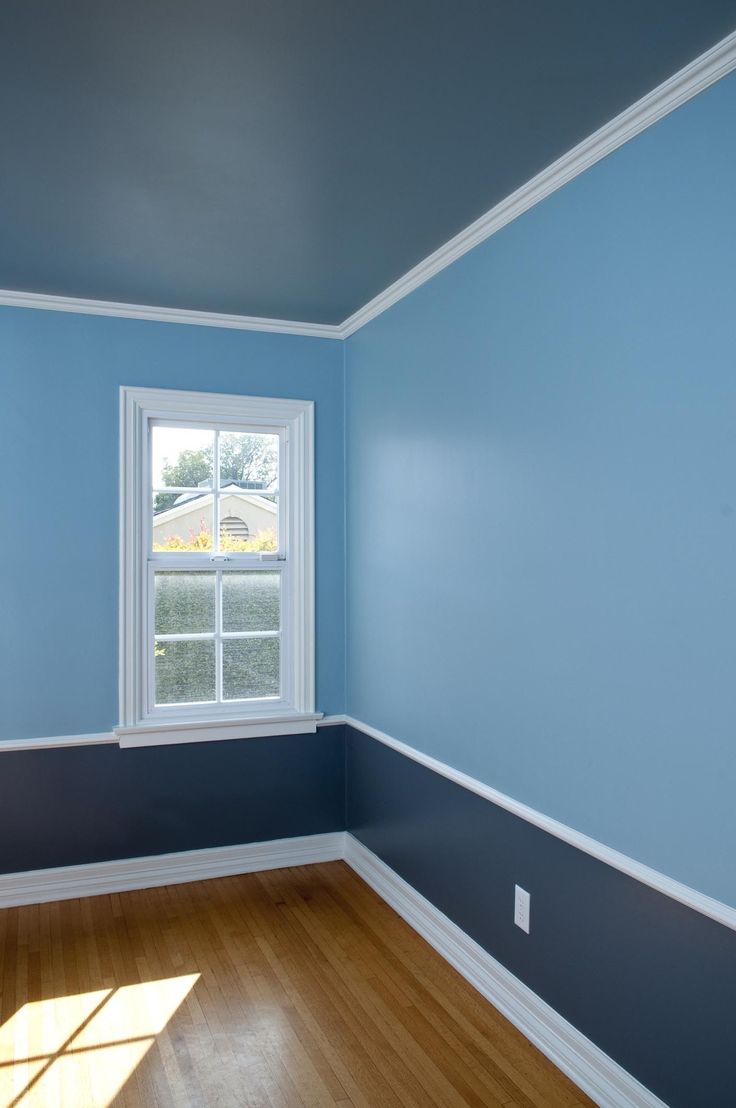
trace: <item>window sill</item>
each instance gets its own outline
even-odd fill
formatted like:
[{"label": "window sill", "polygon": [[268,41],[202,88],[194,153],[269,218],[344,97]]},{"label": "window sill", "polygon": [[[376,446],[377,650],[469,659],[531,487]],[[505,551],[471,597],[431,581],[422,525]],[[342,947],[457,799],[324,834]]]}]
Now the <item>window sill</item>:
[{"label": "window sill", "polygon": [[322,719],[322,713],[306,713],[273,717],[252,718],[241,720],[213,720],[194,722],[170,721],[159,723],[142,723],[134,726],[118,727],[114,729],[114,734],[121,748],[168,745],[175,744],[315,733],[318,721]]}]

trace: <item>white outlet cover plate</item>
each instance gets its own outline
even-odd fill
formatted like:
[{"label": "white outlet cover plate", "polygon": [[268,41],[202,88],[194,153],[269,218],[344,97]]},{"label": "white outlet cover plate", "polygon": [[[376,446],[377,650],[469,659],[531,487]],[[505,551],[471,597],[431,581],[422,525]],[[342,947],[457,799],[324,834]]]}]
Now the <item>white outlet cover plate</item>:
[{"label": "white outlet cover plate", "polygon": [[530,893],[517,885],[515,887],[515,899],[514,920],[515,924],[528,934],[530,931]]}]

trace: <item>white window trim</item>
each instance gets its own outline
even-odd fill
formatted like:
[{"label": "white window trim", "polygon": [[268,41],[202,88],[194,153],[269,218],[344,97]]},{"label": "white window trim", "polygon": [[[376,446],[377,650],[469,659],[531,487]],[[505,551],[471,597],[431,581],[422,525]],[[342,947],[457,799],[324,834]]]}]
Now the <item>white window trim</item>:
[{"label": "white window trim", "polygon": [[[121,747],[314,732],[321,713],[315,712],[314,549],[314,403],[308,401],[142,388],[121,387],[120,394],[120,543],[119,678],[120,724],[114,730]],[[272,707],[255,700],[250,712],[240,704],[230,709],[196,706],[189,710],[173,709],[168,719],[166,712],[147,713],[146,701],[148,660],[147,561],[143,554],[150,504],[148,453],[149,420],[188,419],[234,427],[250,423],[286,430],[288,445],[285,462],[288,493],[282,521],[289,549],[289,610],[284,612],[284,627],[288,627],[291,646],[287,687],[282,690],[282,699]]]}]

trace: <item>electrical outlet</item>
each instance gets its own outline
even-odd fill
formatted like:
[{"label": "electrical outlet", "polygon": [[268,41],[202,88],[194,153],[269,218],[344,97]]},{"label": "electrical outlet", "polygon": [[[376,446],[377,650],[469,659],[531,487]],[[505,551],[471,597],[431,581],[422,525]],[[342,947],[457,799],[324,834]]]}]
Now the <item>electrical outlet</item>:
[{"label": "electrical outlet", "polygon": [[520,928],[528,934],[530,931],[530,893],[517,885],[515,885],[515,892],[514,923]]}]

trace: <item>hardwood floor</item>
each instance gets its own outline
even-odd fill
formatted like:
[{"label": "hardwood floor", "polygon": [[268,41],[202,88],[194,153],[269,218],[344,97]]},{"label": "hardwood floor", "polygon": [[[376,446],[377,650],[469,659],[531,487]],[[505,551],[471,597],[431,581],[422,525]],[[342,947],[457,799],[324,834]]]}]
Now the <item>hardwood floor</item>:
[{"label": "hardwood floor", "polygon": [[107,1105],[184,1108],[360,1106],[574,1108],[592,1103],[526,1041],[342,862],[100,897],[0,911],[0,1108],[99,1108]]}]

